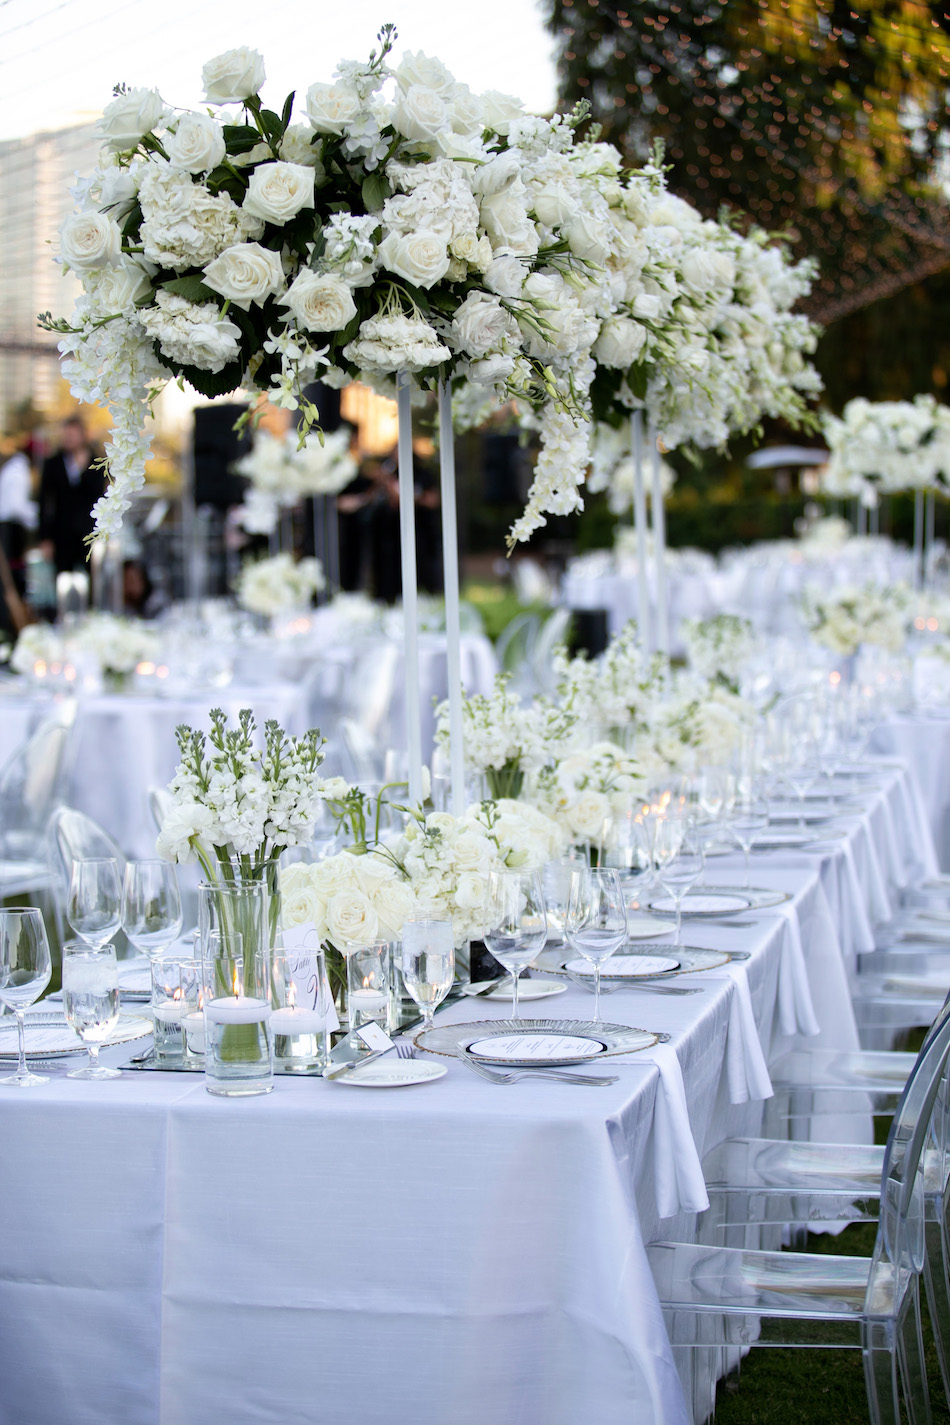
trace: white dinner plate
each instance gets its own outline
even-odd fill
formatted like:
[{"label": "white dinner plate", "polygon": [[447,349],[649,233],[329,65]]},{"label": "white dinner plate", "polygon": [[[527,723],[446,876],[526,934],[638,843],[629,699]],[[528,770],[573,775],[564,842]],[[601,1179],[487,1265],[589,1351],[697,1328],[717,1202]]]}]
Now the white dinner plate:
[{"label": "white dinner plate", "polygon": [[673,933],[671,927],[663,920],[654,916],[628,913],[627,924],[627,940],[649,940],[661,935]]},{"label": "white dinner plate", "polygon": [[[611,978],[648,978],[671,973],[680,968],[680,960],[671,957],[656,955],[619,956],[614,955],[605,963],[604,970],[609,970]],[[574,959],[566,963],[564,967],[565,971],[572,974],[594,978],[594,968],[590,963],[582,959]]]},{"label": "white dinner plate", "polygon": [[[25,1027],[25,1044],[27,1056],[59,1057],[63,1055],[87,1052],[87,1047],[62,1017],[49,1015],[38,1015],[32,1022],[28,1012]],[[130,1042],[150,1035],[153,1031],[152,1019],[140,1016],[121,1016],[118,1024],[105,1041],[103,1047]],[[12,1018],[0,1024],[0,1060],[16,1060],[18,1056],[16,1023]]]},{"label": "white dinner plate", "polygon": [[[540,979],[520,979],[519,984],[519,1003],[541,999],[566,992],[567,986],[562,983]],[[509,976],[494,989],[482,998],[488,1001],[506,1001],[511,1004],[513,998],[511,980]]]},{"label": "white dinner plate", "polygon": [[540,1066],[552,1067],[596,1060],[614,1055],[633,1053],[669,1040],[669,1035],[603,1021],[509,1019],[482,1021],[465,1024],[437,1024],[416,1034],[414,1041],[417,1047],[433,1054],[454,1057],[464,1054],[483,1060],[527,1067]]},{"label": "white dinner plate", "polygon": [[414,1060],[387,1059],[376,1061],[360,1066],[334,1079],[335,1084],[372,1088],[390,1088],[416,1085],[433,1081],[442,1077],[447,1073],[447,1067],[441,1064]]},{"label": "white dinner plate", "polygon": [[[744,894],[730,891],[720,891],[704,888],[695,892],[690,892],[683,898],[681,911],[683,919],[709,917],[738,913],[750,909],[752,900]],[[650,902],[650,909],[665,916],[676,915],[675,900],[670,896],[662,896]]]}]

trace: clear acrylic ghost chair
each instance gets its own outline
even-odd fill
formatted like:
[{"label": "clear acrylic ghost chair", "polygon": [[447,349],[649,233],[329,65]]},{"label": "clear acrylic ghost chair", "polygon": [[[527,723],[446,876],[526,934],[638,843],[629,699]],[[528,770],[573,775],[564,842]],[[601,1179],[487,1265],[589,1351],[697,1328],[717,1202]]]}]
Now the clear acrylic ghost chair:
[{"label": "clear acrylic ghost chair", "polygon": [[345,760],[347,779],[355,783],[382,782],[384,769],[384,755],[372,733],[354,719],[344,718],[338,723]]},{"label": "clear acrylic ghost chair", "polygon": [[531,671],[533,654],[540,632],[541,623],[539,614],[524,612],[511,619],[498,636],[495,645],[495,651],[499,667],[512,675],[512,689],[523,695],[530,696],[535,692]]},{"label": "clear acrylic ghost chair", "polygon": [[556,678],[553,660],[554,651],[566,638],[572,615],[571,610],[566,608],[556,608],[546,619],[537,635],[531,655],[531,667],[535,687],[534,692],[550,695],[555,692]]},{"label": "clear acrylic ghost chair", "polygon": [[[673,1346],[700,1349],[758,1346],[817,1346],[862,1349],[871,1425],[900,1425],[902,1394],[909,1425],[929,1425],[931,1415],[923,1352],[919,1289],[925,1259],[923,1158],[933,1129],[934,1111],[946,1066],[950,1035],[941,1031],[925,1041],[898,1105],[888,1137],[879,1187],[880,1219],[872,1258],[844,1257],[667,1242],[652,1243],[647,1252]],[[763,1321],[770,1323],[767,1338],[761,1339]],[[814,1335],[808,1340],[803,1330],[810,1322]]]},{"label": "clear acrylic ghost chair", "polygon": [[[791,1227],[802,1230],[815,1224],[878,1221],[880,1216],[880,1192],[886,1149],[878,1145],[735,1137],[724,1141],[705,1156],[702,1167],[711,1203],[698,1228],[704,1241],[719,1240],[730,1246],[752,1245],[751,1234]],[[945,1068],[936,1105],[933,1131],[923,1153],[923,1186],[925,1217],[925,1288],[945,1393],[950,1404],[950,1243],[950,1165],[948,1131],[950,1092]],[[950,995],[924,1040],[939,1036],[950,1046]]]},{"label": "clear acrylic ghost chair", "polygon": [[52,810],[62,798],[69,770],[68,753],[76,709],[75,700],[69,700],[59,705],[54,715],[44,720],[14,752],[0,770],[0,897],[51,889],[52,879],[47,856],[46,827]]},{"label": "clear acrylic ghost chair", "polygon": [[857,959],[857,973],[852,976],[850,986],[851,997],[861,1042],[871,1047],[885,1046],[898,1032],[929,1024],[950,988],[950,945],[944,950],[932,947],[907,945],[897,949],[879,950],[859,955]]},{"label": "clear acrylic ghost chair", "polygon": [[48,832],[51,849],[63,881],[68,888],[73,861],[78,859],[111,857],[117,860],[120,881],[124,874],[126,858],[122,850],[110,835],[90,817],[71,808],[63,807],[54,812],[50,820]]}]

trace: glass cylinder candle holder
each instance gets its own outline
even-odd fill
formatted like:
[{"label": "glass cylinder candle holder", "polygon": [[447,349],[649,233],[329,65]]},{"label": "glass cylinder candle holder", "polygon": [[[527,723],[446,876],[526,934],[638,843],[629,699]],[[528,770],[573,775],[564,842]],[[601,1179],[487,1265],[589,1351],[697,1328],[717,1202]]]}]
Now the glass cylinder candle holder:
[{"label": "glass cylinder candle holder", "polygon": [[154,1052],[156,1061],[180,1064],[185,1056],[185,1039],[184,1022],[187,1016],[198,1013],[200,978],[199,967],[194,960],[175,956],[167,956],[151,960],[151,1008],[154,1030]]},{"label": "glass cylinder candle holder", "polygon": [[328,1015],[331,1004],[326,976],[325,955],[322,947],[308,947],[289,951],[274,951],[272,955],[272,1009],[270,1025],[274,1049],[274,1071],[281,1074],[313,1074],[322,1072],[328,1061],[329,1053]]},{"label": "glass cylinder candle holder", "polygon": [[204,1054],[206,1088],[212,1094],[224,1096],[244,1096],[267,1093],[273,1090],[273,1058],[270,1025],[271,1008],[270,951],[261,949],[246,951],[238,933],[233,931],[224,938],[212,930],[202,941],[202,967],[205,1035]]},{"label": "glass cylinder candle holder", "polygon": [[389,942],[381,941],[349,951],[347,955],[347,1001],[350,1031],[357,1029],[372,1021],[386,1030],[390,1029],[392,986],[391,949]]}]

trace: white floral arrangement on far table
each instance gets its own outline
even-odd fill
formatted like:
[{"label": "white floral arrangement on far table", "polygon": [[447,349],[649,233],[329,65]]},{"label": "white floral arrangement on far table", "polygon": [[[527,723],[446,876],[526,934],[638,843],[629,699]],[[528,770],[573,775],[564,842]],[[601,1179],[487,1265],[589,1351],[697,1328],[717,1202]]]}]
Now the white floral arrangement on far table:
[{"label": "white floral arrangement on far table", "polygon": [[750,660],[759,652],[760,644],[751,622],[739,616],[725,613],[706,619],[684,620],[681,630],[689,665],[696,673],[713,682],[719,682],[732,691],[738,693],[744,671]]},{"label": "white floral arrangement on far table", "polygon": [[322,439],[313,434],[301,440],[295,429],[278,436],[262,430],[257,433],[252,450],[234,465],[235,472],[244,476],[250,481],[239,515],[241,524],[250,533],[268,534],[276,529],[281,510],[292,507],[305,497],[337,494],[354,478],[358,467],[349,450],[349,432],[345,429],[323,435]]},{"label": "white floral arrangement on far table", "polygon": [[235,591],[239,604],[250,612],[266,616],[271,616],[308,607],[314,594],[326,586],[322,566],[316,558],[308,557],[295,562],[289,553],[281,553],[274,556],[246,563],[243,568]]},{"label": "white floral arrangement on far table", "polygon": [[155,662],[159,655],[160,641],[155,629],[138,620],[101,612],[89,614],[77,625],[68,629],[54,628],[49,625],[29,625],[21,631],[10,660],[13,670],[26,675],[34,675],[41,664],[45,674],[54,666],[70,663],[87,668],[95,667],[104,679],[117,683],[125,681],[142,662]]},{"label": "white floral arrangement on far table", "polygon": [[[541,701],[525,706],[518,694],[509,689],[511,674],[497,674],[492,695],[463,695],[463,740],[465,767],[484,774],[489,796],[494,799],[517,798],[522,790],[526,774],[537,770],[553,757],[573,725],[573,718]],[[436,708],[438,744],[448,753],[450,745],[449,705],[444,702]]]},{"label": "white floral arrangement on far table", "polygon": [[837,654],[849,657],[855,654],[863,644],[881,647],[891,652],[899,652],[905,644],[909,590],[904,586],[894,586],[888,589],[867,585],[863,587],[850,586],[834,588],[824,593],[811,590],[806,592],[801,606],[812,638],[819,644]]},{"label": "white floral arrangement on far table", "polygon": [[858,497],[868,508],[876,506],[879,494],[950,486],[950,407],[938,403],[932,395],[919,395],[911,402],[872,402],[860,397],[847,402],[841,417],[826,415],[823,431],[831,454],[821,478],[822,494],[837,498]]}]

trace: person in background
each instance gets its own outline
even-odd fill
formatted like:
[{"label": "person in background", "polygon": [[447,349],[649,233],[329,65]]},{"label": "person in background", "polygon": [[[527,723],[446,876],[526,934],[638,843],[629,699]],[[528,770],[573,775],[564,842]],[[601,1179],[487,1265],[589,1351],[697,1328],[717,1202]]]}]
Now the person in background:
[{"label": "person in background", "polygon": [[92,507],[104,492],[105,482],[101,469],[94,465],[93,450],[81,417],[71,414],[62,423],[60,433],[60,449],[44,462],[41,475],[39,526],[40,548],[44,556],[54,562],[57,573],[83,569],[87,559],[86,538],[93,530]]},{"label": "person in background", "polygon": [[0,467],[0,548],[5,556],[16,589],[21,598],[26,594],[25,557],[31,533],[36,530],[38,522],[38,508],[32,497],[33,473],[26,451],[15,442],[0,444],[0,458],[7,457]]}]

